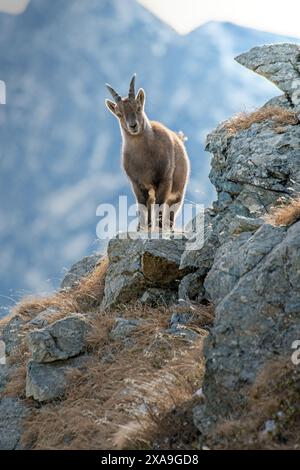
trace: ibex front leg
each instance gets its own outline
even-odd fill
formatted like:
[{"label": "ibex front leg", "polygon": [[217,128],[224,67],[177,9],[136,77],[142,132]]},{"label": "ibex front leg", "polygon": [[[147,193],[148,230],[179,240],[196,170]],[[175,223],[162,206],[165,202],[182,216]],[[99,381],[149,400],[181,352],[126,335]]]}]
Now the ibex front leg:
[{"label": "ibex front leg", "polygon": [[148,191],[145,189],[140,187],[140,185],[132,181],[132,185],[133,189],[135,195],[139,213],[139,222],[137,227],[137,231],[148,229],[149,222],[148,221],[148,210],[147,206],[148,196]]}]

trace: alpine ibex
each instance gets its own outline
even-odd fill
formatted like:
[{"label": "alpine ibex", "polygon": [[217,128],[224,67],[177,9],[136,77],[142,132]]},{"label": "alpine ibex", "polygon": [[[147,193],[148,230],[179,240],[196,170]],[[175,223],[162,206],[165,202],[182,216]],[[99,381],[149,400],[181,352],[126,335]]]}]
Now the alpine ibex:
[{"label": "alpine ibex", "polygon": [[122,98],[110,85],[106,85],[115,102],[106,99],[106,107],[118,118],[122,136],[122,157],[123,167],[130,180],[139,208],[139,223],[138,230],[153,226],[153,207],[158,208],[157,215],[159,228],[168,227],[172,230],[175,220],[176,214],[181,207],[189,174],[189,159],[181,137],[158,122],[150,121],[144,112],[145,100],[145,92],[141,87],[135,95],[135,74],[130,83],[128,97]]}]

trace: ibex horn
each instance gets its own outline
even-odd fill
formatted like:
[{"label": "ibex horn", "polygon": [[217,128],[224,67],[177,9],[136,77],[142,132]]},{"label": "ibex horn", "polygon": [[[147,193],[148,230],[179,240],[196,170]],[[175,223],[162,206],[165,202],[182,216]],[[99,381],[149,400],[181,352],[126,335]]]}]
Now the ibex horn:
[{"label": "ibex horn", "polygon": [[128,97],[131,98],[135,98],[135,82],[136,74],[134,74],[131,80],[130,84]]},{"label": "ibex horn", "polygon": [[116,102],[120,102],[121,100],[121,96],[108,84],[106,84],[106,86],[109,91]]}]

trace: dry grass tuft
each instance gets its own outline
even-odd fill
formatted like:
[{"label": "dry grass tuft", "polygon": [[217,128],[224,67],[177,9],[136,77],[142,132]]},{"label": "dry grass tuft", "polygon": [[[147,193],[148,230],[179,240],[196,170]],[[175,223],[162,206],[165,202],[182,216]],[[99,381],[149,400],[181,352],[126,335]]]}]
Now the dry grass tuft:
[{"label": "dry grass tuft", "polygon": [[291,225],[300,219],[300,196],[291,201],[284,203],[279,206],[273,208],[270,213],[266,217],[266,221],[272,225],[283,226],[287,226]]},{"label": "dry grass tuft", "polygon": [[[279,358],[275,361],[267,363],[257,378],[256,382],[248,392],[249,396],[248,404],[242,412],[239,420],[228,420],[219,425],[215,431],[213,438],[214,448],[225,449],[300,449],[300,417],[299,400],[300,372],[299,367],[292,364],[290,357],[286,358]],[[275,426],[274,432],[265,431],[265,423],[271,420]]]},{"label": "dry grass tuft", "polygon": [[108,258],[105,256],[92,272],[92,273],[81,279],[79,283],[74,287],[68,290],[63,290],[48,297],[30,297],[26,298],[16,305],[13,311],[14,314],[17,314],[23,317],[28,321],[44,310],[48,308],[52,308],[57,310],[56,315],[53,315],[53,321],[63,317],[68,313],[73,313],[87,311],[96,307],[99,305],[103,297],[105,276],[108,265]]},{"label": "dry grass tuft", "polygon": [[296,113],[278,106],[266,106],[256,111],[249,113],[244,112],[236,115],[231,119],[224,123],[224,127],[229,131],[230,135],[235,135],[238,131],[245,130],[249,128],[255,123],[260,123],[266,120],[273,120],[275,131],[277,128],[279,133],[283,133],[284,125],[295,125],[299,124],[299,120]]},{"label": "dry grass tuft", "polygon": [[[137,303],[111,312],[96,312],[92,321],[93,331],[90,336],[90,359],[84,370],[75,370],[69,377],[69,386],[64,400],[58,403],[46,404],[40,409],[34,409],[26,421],[23,442],[28,448],[39,449],[100,449],[123,448],[150,448],[154,442],[163,448],[169,424],[173,419],[174,435],[171,448],[182,448],[179,429],[175,434],[175,421],[179,424],[184,420],[187,432],[184,436],[192,435],[195,430],[192,423],[191,413],[187,410],[204,372],[204,367],[201,350],[202,341],[207,332],[203,331],[196,345],[164,333],[162,329],[167,328],[170,316],[175,310],[164,307],[150,308]],[[122,312],[122,317],[142,320],[140,324],[127,340],[112,340],[109,336],[112,326]],[[210,310],[204,314],[206,307],[202,306],[199,311],[193,310],[195,317],[193,328],[201,329],[201,324],[213,315]]]}]

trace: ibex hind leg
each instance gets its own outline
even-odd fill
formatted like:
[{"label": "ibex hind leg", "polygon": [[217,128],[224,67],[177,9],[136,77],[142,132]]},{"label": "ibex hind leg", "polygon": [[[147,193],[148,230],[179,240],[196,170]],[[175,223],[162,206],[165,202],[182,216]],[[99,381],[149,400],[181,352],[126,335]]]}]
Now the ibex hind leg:
[{"label": "ibex hind leg", "polygon": [[174,211],[174,208],[169,206],[168,202],[166,202],[156,207],[156,223],[160,232],[168,232],[172,231],[174,225],[176,214],[177,211]]},{"label": "ibex hind leg", "polygon": [[167,233],[168,232],[172,232],[175,220],[176,214],[173,209],[173,207],[171,211],[168,204],[164,202],[164,204],[160,206],[158,210],[158,214],[157,218],[159,231]]},{"label": "ibex hind leg", "polygon": [[155,199],[151,197],[149,197],[146,203],[146,205],[140,204],[138,204],[139,212],[139,221],[137,229],[139,231],[151,231],[152,227],[153,229],[155,225],[154,209]]}]

